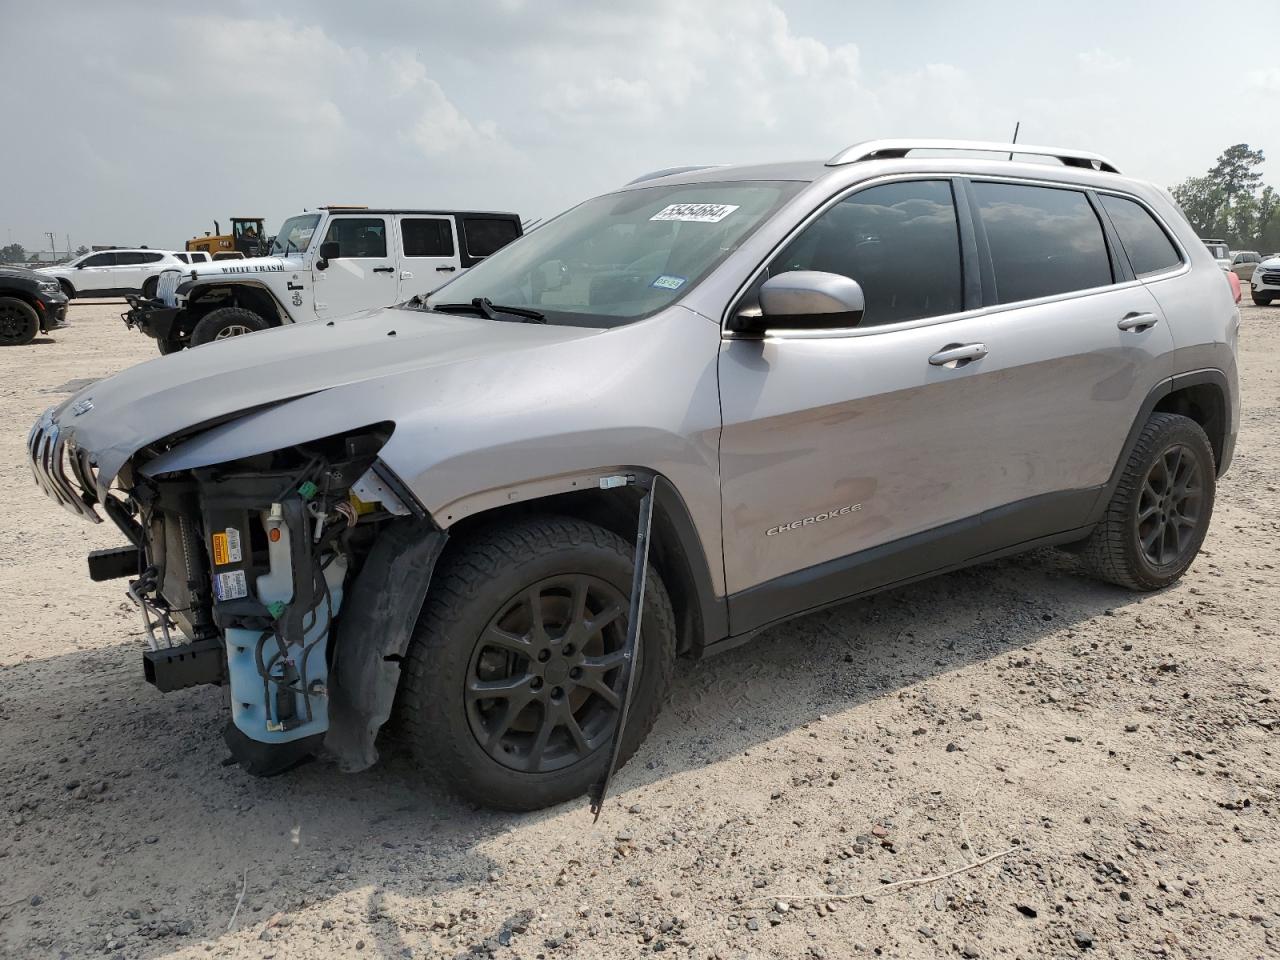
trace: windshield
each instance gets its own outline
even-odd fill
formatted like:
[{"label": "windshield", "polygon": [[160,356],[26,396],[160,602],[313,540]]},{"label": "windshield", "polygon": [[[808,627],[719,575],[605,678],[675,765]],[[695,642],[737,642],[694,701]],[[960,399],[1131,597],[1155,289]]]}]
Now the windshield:
[{"label": "windshield", "polygon": [[677,300],[707,275],[760,224],[804,184],[793,182],[740,182],[655,186],[606,195],[587,201],[504,248],[430,296],[428,305],[464,303],[484,297],[496,305],[539,311],[550,323],[597,327],[618,326],[650,314]]},{"label": "windshield", "polygon": [[320,214],[304,214],[292,217],[285,221],[273,242],[270,251],[272,255],[285,255],[286,251],[306,252],[320,218]]}]

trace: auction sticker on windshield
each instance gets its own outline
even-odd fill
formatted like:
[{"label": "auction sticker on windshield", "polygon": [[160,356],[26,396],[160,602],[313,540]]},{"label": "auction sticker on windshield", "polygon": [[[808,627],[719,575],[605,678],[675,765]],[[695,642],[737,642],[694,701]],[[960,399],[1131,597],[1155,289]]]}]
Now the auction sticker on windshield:
[{"label": "auction sticker on windshield", "polygon": [[650,287],[671,290],[676,290],[686,282],[686,278],[672,275],[663,275],[654,280]]},{"label": "auction sticker on windshield", "polygon": [[706,203],[678,203],[669,205],[651,217],[649,221],[669,221],[717,223],[738,209],[738,205]]}]

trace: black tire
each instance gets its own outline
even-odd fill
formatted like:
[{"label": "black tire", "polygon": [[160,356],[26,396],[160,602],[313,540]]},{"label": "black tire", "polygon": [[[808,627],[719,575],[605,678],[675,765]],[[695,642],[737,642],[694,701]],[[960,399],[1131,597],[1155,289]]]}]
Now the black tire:
[{"label": "black tire", "polygon": [[70,299],[74,299],[76,296],[76,292],[73,286],[67,279],[59,278],[58,282],[64,294]]},{"label": "black tire", "polygon": [[0,297],[0,346],[17,346],[29,344],[40,331],[39,317],[34,308],[22,300],[14,297]]},{"label": "black tire", "polygon": [[1178,580],[1197,556],[1211,520],[1216,486],[1215,458],[1207,434],[1194,420],[1178,415],[1160,412],[1149,417],[1130,456],[1104,516],[1080,552],[1085,563],[1100,578],[1136,591],[1156,591]]},{"label": "black tire", "polygon": [[1258,306],[1266,306],[1270,305],[1273,299],[1271,295],[1251,293],[1251,297],[1254,304]]},{"label": "black tire", "polygon": [[223,307],[211,311],[198,321],[192,332],[190,340],[191,346],[197,346],[217,340],[263,330],[268,327],[268,322],[262,317],[249,309],[238,307]]},{"label": "black tire", "polygon": [[157,338],[156,343],[158,350],[161,355],[166,355],[180,351],[184,345],[180,341],[164,338]]},{"label": "black tire", "polygon": [[142,296],[146,299],[154,299],[158,285],[158,277],[152,277],[144,281],[141,291]]},{"label": "black tire", "polygon": [[[616,706],[595,690],[619,691],[622,668],[602,665],[619,659],[618,646],[625,635],[634,553],[634,546],[610,531],[573,518],[540,517],[481,531],[445,559],[435,574],[405,661],[397,704],[399,723],[418,762],[458,793],[483,805],[512,810],[534,810],[578,797],[602,774],[617,718]],[[671,683],[675,656],[674,617],[666,589],[651,566],[648,575],[640,657],[619,762],[626,762],[650,731]],[[542,607],[542,632],[531,623],[519,638],[510,616],[523,617],[532,596]],[[489,700],[468,693],[470,685],[508,683],[513,692]],[[578,632],[566,627],[576,606],[584,612]],[[562,718],[567,708],[574,725],[555,719],[548,735],[542,732],[549,718]],[[582,639],[581,650],[568,648],[575,637]],[[573,654],[588,667],[571,668]],[[496,634],[504,647],[484,642]],[[533,755],[540,738],[544,748]]]}]

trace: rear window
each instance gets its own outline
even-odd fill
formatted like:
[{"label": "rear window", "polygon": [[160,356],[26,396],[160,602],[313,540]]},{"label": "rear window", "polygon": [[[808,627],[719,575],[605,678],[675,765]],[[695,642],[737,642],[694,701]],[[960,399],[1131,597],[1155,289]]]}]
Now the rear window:
[{"label": "rear window", "polygon": [[487,257],[515,239],[519,236],[519,227],[514,221],[506,219],[466,217],[462,220],[466,241],[466,248],[469,255],[476,258]]},{"label": "rear window", "polygon": [[1129,199],[1113,195],[1101,194],[1100,200],[1115,228],[1135,274],[1141,278],[1164,272],[1178,266],[1181,262],[1180,254],[1164,230],[1141,204]]},{"label": "rear window", "polygon": [[405,218],[401,219],[403,255],[407,257],[452,257],[455,251],[450,220],[440,218]]},{"label": "rear window", "polygon": [[1075,190],[978,181],[973,186],[991,254],[999,303],[1015,302],[1109,285],[1113,279],[1102,227],[1085,194]]}]

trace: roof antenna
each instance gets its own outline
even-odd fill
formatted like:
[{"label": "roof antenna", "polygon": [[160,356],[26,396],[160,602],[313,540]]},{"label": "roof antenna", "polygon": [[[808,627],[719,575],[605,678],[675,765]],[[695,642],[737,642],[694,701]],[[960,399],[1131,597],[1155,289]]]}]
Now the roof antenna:
[{"label": "roof antenna", "polygon": [[[1020,121],[1015,122],[1015,129],[1011,140],[1011,144],[1016,144],[1020,128]],[[1012,161],[1014,157],[1014,153],[1010,151],[1009,160]]]}]

